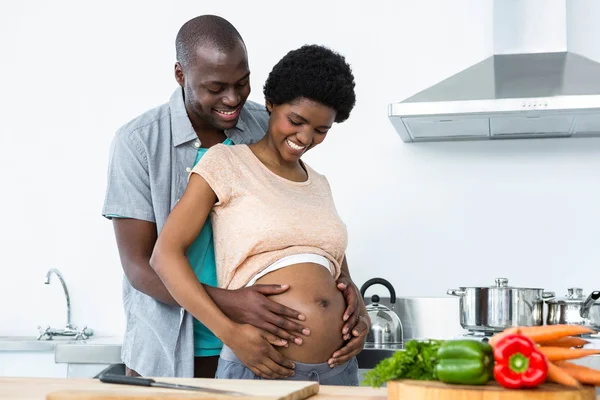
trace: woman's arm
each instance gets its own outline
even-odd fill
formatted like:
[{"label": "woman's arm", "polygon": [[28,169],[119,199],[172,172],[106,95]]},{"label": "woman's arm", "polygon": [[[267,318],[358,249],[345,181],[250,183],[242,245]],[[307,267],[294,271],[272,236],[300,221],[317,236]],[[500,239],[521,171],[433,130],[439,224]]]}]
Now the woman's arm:
[{"label": "woman's arm", "polygon": [[184,194],[169,215],[155,245],[150,264],[165,285],[175,301],[211,330],[215,335],[234,351],[241,361],[257,375],[272,378],[289,377],[292,373],[293,364],[272,347],[271,344],[283,345],[282,340],[269,333],[249,325],[236,324],[227,317],[212,300],[198,280],[187,259],[186,252],[200,232],[217,198],[216,194],[204,178],[197,174],[191,174],[189,182]]}]

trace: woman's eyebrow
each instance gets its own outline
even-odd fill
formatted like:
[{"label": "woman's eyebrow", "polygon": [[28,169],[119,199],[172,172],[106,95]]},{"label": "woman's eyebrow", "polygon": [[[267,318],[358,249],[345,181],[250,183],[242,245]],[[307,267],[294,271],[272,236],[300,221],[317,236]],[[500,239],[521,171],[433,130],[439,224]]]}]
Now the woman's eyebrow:
[{"label": "woman's eyebrow", "polygon": [[[300,115],[292,111],[290,111],[290,113],[293,117],[302,120],[300,121],[309,124],[311,123],[307,120],[307,119]],[[329,125],[320,125],[322,126],[318,126],[318,128],[329,129],[332,127]]]},{"label": "woman's eyebrow", "polygon": [[307,119],[300,115],[292,111],[290,113],[296,118],[301,120],[302,122],[309,123],[309,121]]}]

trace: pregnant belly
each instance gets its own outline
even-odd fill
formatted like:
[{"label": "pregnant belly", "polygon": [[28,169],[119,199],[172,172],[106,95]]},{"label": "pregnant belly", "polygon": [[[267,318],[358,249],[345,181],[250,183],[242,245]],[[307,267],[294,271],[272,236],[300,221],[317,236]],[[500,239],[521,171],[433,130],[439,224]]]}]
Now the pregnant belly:
[{"label": "pregnant belly", "polygon": [[296,310],[306,316],[306,320],[299,322],[310,330],[310,336],[301,335],[303,342],[300,346],[291,342],[288,348],[278,348],[282,355],[291,360],[303,363],[322,363],[327,361],[335,351],[342,347],[344,342],[342,336],[343,316],[346,306],[342,292],[337,289],[336,284],[329,270],[320,265],[312,263],[299,263],[272,272],[260,278],[255,284],[289,284],[290,288],[282,294],[270,296],[272,300]]}]

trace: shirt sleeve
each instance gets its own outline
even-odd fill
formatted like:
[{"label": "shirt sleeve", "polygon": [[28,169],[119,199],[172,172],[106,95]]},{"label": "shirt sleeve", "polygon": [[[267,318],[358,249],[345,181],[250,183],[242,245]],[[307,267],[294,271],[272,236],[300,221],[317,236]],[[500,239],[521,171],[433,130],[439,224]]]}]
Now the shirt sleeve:
[{"label": "shirt sleeve", "polygon": [[138,219],[156,223],[152,202],[151,189],[147,154],[141,142],[134,132],[119,131],[115,136],[111,144],[107,177],[107,186],[102,214],[106,218],[111,219],[117,217]]},{"label": "shirt sleeve", "polygon": [[189,175],[195,173],[203,177],[216,194],[217,198],[216,206],[223,206],[228,203],[232,196],[234,180],[234,173],[233,158],[231,152],[226,145],[218,144],[209,149],[192,170]]}]

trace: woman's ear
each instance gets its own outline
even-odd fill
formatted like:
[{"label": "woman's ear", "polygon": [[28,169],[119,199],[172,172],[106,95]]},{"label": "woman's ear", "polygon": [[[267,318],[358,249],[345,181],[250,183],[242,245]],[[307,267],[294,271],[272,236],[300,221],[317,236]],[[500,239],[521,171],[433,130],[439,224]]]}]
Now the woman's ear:
[{"label": "woman's ear", "polygon": [[265,104],[266,108],[269,114],[271,113],[273,108],[273,104],[267,100],[266,99]]}]

